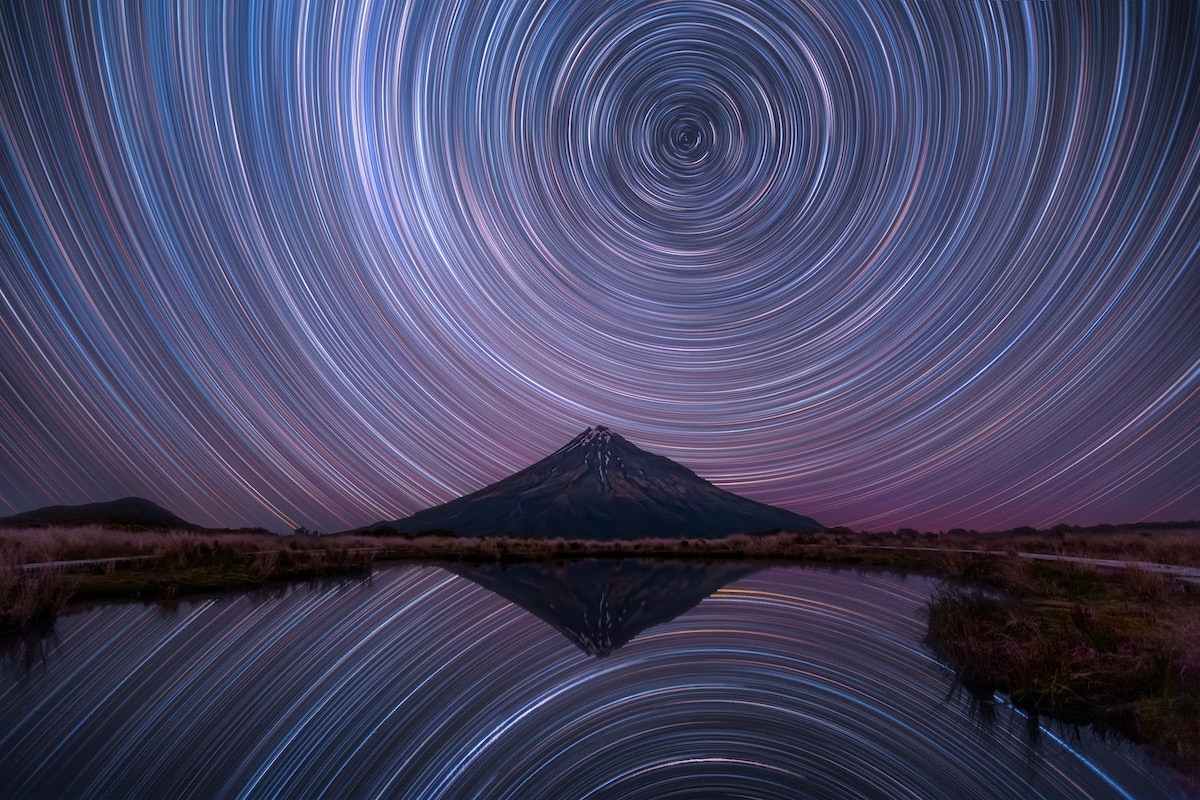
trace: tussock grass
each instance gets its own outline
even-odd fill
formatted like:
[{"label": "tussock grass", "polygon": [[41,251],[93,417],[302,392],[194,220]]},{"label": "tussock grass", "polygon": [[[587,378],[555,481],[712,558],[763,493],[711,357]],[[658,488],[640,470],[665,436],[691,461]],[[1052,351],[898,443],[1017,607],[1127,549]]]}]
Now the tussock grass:
[{"label": "tussock grass", "polygon": [[955,667],[964,685],[981,696],[1003,691],[1023,710],[1124,735],[1134,741],[1153,744],[1188,775],[1200,777],[1200,594],[1186,583],[1140,569],[1100,570],[1087,565],[996,558],[976,564],[971,578],[992,588],[988,591],[947,584],[937,591],[928,606],[928,643]]},{"label": "tussock grass", "polygon": [[805,540],[803,535],[787,533],[760,535],[739,534],[715,539],[684,539],[650,538],[610,541],[500,537],[460,538],[433,535],[412,538],[382,535],[374,539],[381,558],[441,561],[489,561],[493,560],[522,561],[582,558],[665,557],[675,559],[705,559],[752,558],[775,559],[798,558],[802,553]]},{"label": "tussock grass", "polygon": [[33,571],[24,569],[28,553],[20,545],[10,541],[0,541],[0,633],[21,635],[52,624],[55,617],[68,603],[75,588],[74,581],[63,568],[50,568]]},{"label": "tussock grass", "polygon": [[1046,532],[1025,528],[1007,532],[947,534],[940,538],[944,545],[954,541],[959,546],[970,545],[969,549],[1009,549],[1015,552],[1028,552],[1091,558],[1171,564],[1200,567],[1200,526],[1194,523],[1164,524],[1082,527],[1057,526]]},{"label": "tussock grass", "polygon": [[[267,533],[228,533],[128,531],[92,527],[11,529],[0,531],[0,629],[19,631],[50,621],[71,601],[119,597],[150,599],[172,598],[189,592],[236,588],[252,588],[274,581],[304,579],[369,569],[379,548],[374,541],[352,537],[282,537]],[[84,566],[64,565],[28,569],[26,565],[118,559]]]}]

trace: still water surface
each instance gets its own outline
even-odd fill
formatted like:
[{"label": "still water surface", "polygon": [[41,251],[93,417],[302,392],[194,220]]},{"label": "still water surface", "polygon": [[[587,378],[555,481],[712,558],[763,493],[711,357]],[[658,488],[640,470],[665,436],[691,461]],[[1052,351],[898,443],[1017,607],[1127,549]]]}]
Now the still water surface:
[{"label": "still water surface", "polygon": [[[614,798],[1148,798],[1184,796],[1168,776],[1130,749],[1043,727],[1032,744],[1024,718],[1005,707],[987,724],[953,691],[949,673],[922,647],[922,607],[933,585],[925,579],[787,568],[723,576],[734,580],[681,616],[649,627],[622,646],[595,645],[596,630],[575,636],[574,627],[621,628],[622,620],[668,606],[646,583],[664,584],[657,573],[645,578],[630,564],[592,593],[575,591],[580,576],[559,571],[561,593],[533,580],[544,599],[535,615],[464,577],[432,566],[378,569],[369,582],[180,603],[174,610],[137,605],[104,606],[62,618],[43,660],[26,669],[11,665],[0,677],[0,796],[19,798],[193,798],[338,797],[535,799]],[[703,595],[714,588],[685,573],[670,586],[694,581]],[[504,574],[474,577],[497,591]],[[518,571],[517,580],[528,592],[531,577]]]}]

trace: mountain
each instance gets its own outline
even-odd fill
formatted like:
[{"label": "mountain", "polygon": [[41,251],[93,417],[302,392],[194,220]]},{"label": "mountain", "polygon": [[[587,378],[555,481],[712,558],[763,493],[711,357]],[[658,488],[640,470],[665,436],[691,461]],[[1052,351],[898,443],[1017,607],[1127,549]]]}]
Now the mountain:
[{"label": "mountain", "polygon": [[146,529],[205,530],[199,526],[186,521],[149,500],[137,497],[128,497],[112,501],[70,506],[50,506],[6,517],[0,519],[0,528],[37,527],[71,527],[82,526],[123,527]]},{"label": "mountain", "polygon": [[586,654],[603,657],[630,641],[644,629],[667,622],[691,609],[720,588],[762,568],[744,563],[669,562],[634,559],[586,559],[573,562],[500,564],[453,564],[444,567],[516,604],[551,625]]},{"label": "mountain", "polygon": [[361,531],[416,535],[426,532],[447,532],[466,537],[497,536],[607,540],[646,538],[696,538],[719,537],[737,533],[762,533],[776,530],[806,532],[823,528],[810,518],[744,498],[714,486],[686,468],[662,456],[643,451],[603,426],[588,429],[556,452],[529,467],[479,491],[397,521],[375,525]]}]

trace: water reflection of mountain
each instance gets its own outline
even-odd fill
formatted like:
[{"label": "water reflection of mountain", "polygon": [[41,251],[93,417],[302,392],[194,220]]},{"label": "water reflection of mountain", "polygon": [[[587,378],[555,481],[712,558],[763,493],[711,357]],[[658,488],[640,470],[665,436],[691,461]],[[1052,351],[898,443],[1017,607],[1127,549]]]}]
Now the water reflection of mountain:
[{"label": "water reflection of mountain", "polygon": [[553,626],[588,655],[604,656],[627,643],[643,630],[681,615],[723,586],[762,569],[745,563],[707,563],[636,560],[586,559],[572,562],[474,565],[458,564],[446,568],[511,601]]}]

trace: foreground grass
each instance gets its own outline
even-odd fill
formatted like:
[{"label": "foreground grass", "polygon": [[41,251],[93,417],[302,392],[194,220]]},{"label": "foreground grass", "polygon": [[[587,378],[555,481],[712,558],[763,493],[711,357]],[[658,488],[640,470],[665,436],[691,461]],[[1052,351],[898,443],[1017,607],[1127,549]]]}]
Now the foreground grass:
[{"label": "foreground grass", "polygon": [[[373,542],[341,537],[281,537],[267,533],[206,534],[191,532],[123,531],[95,527],[0,530],[0,633],[21,634],[47,626],[69,603],[114,598],[169,599],[196,592],[257,587],[272,582],[315,578],[369,569],[378,551]],[[73,561],[96,562],[80,565],[55,563]]]},{"label": "foreground grass", "polygon": [[956,668],[964,685],[979,697],[989,699],[996,690],[1009,695],[1014,705],[1026,711],[1121,734],[1134,741],[1151,744],[1193,781],[1200,782],[1200,597],[1198,588],[1165,576],[1135,568],[1102,570],[1088,565],[1021,560],[1009,557],[992,557],[974,561],[963,571],[973,584],[989,586],[992,591],[948,585],[937,592],[929,604],[929,643]]},{"label": "foreground grass", "polygon": [[[1039,532],[1022,529],[1005,534],[892,532],[858,533],[843,529],[804,534],[736,535],[719,539],[646,539],[606,542],[584,540],[499,538],[462,539],[449,536],[282,536],[261,532],[136,531],[91,527],[0,530],[0,629],[21,630],[51,619],[71,601],[121,596],[152,600],[217,589],[253,588],[274,581],[314,578],[368,569],[374,561],[477,562],[631,557],[712,560],[758,559],[775,563],[822,563],[887,567],[947,576],[966,574],[983,556],[966,551],[1031,552],[1094,558],[1122,558],[1200,567],[1200,531],[1148,528]],[[125,558],[81,567],[23,568],[28,564]]]},{"label": "foreground grass", "polygon": [[0,540],[0,634],[16,632],[20,633],[49,626],[70,600],[75,591],[75,581],[64,568],[56,567],[33,571],[23,569],[27,559],[25,551],[19,544],[9,540]]}]

